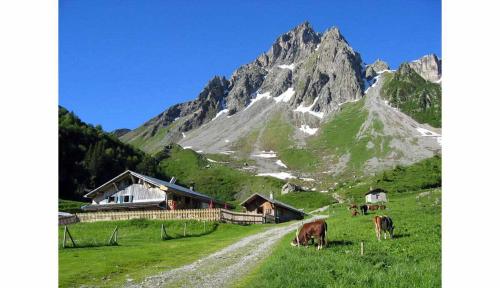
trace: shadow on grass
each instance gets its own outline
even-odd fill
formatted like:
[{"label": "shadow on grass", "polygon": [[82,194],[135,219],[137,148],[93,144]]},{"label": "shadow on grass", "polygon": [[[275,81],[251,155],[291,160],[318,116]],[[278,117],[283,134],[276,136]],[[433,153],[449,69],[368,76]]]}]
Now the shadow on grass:
[{"label": "shadow on grass", "polygon": [[215,223],[213,229],[211,230],[207,230],[206,232],[202,232],[193,234],[189,234],[185,236],[182,234],[174,233],[174,235],[172,236],[167,233],[166,237],[161,240],[170,240],[186,238],[199,237],[207,235],[212,233],[216,231],[218,227],[219,223]]},{"label": "shadow on grass", "polygon": [[107,244],[109,243],[90,242],[78,243],[78,240],[75,247],[73,244],[66,244],[68,245],[64,248],[62,248],[62,245],[60,245],[60,249],[70,249],[87,248],[105,247],[108,246],[119,246],[119,244],[117,243]]},{"label": "shadow on grass", "polygon": [[352,241],[344,240],[331,240],[333,241],[328,241],[328,246],[348,246],[353,245],[353,243]]},{"label": "shadow on grass", "polygon": [[395,234],[393,237],[393,239],[403,238],[406,237],[410,237],[411,235],[412,234],[405,233],[403,234]]}]

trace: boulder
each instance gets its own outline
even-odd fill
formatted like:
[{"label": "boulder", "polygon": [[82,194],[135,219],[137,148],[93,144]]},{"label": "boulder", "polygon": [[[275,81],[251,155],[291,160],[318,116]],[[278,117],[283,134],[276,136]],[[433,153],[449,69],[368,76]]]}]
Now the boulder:
[{"label": "boulder", "polygon": [[333,193],[332,196],[337,203],[345,203],[345,198],[338,193]]},{"label": "boulder", "polygon": [[288,182],[287,183],[283,185],[281,192],[282,195],[287,194],[291,192],[299,192],[304,190],[299,186]]}]

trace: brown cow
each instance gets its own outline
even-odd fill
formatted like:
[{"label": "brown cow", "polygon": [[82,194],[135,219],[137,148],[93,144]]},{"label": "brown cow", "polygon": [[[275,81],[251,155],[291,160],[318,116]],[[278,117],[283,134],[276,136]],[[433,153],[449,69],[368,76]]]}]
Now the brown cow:
[{"label": "brown cow", "polygon": [[378,210],[379,206],[380,205],[368,205],[368,209],[371,211],[373,211]]},{"label": "brown cow", "polygon": [[302,245],[307,247],[311,238],[318,239],[318,250],[323,248],[324,245],[327,245],[327,223],[323,220],[317,220],[312,222],[304,224],[299,231],[297,229],[296,237],[292,240],[291,245],[294,246],[298,246]]},{"label": "brown cow", "polygon": [[351,209],[351,214],[353,217],[358,215],[359,213],[357,209]]},{"label": "brown cow", "polygon": [[386,206],[384,205],[380,205],[379,208],[379,210],[385,210],[386,208]]},{"label": "brown cow", "polygon": [[375,230],[377,238],[380,242],[381,234],[381,232],[384,232],[384,239],[386,239],[386,232],[389,232],[390,237],[392,240],[393,236],[394,226],[391,218],[387,216],[375,216],[373,220],[373,221],[375,225]]}]

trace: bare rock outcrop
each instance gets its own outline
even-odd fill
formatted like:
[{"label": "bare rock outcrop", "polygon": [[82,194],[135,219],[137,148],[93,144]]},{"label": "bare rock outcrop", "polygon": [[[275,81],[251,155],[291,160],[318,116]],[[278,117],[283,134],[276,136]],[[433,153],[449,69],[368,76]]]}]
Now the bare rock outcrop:
[{"label": "bare rock outcrop", "polygon": [[415,60],[409,63],[410,67],[417,72],[420,76],[426,80],[433,82],[438,82],[441,78],[441,60],[434,54],[429,54],[417,60]]}]

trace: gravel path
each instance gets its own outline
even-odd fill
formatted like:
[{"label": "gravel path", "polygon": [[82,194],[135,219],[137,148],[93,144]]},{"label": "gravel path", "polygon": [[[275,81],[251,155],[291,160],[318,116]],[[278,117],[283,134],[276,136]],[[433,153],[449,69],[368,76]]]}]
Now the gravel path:
[{"label": "gravel path", "polygon": [[[263,232],[246,237],[231,245],[191,264],[163,272],[157,275],[146,278],[142,283],[134,284],[130,284],[126,286],[130,288],[134,287],[228,287],[234,280],[239,279],[254,268],[257,262],[266,257],[268,253],[281,238],[288,233],[295,230],[302,222],[298,222],[285,226],[272,228]],[[304,223],[312,221],[321,218],[326,218],[326,216],[316,216],[311,219],[304,221]]]}]

